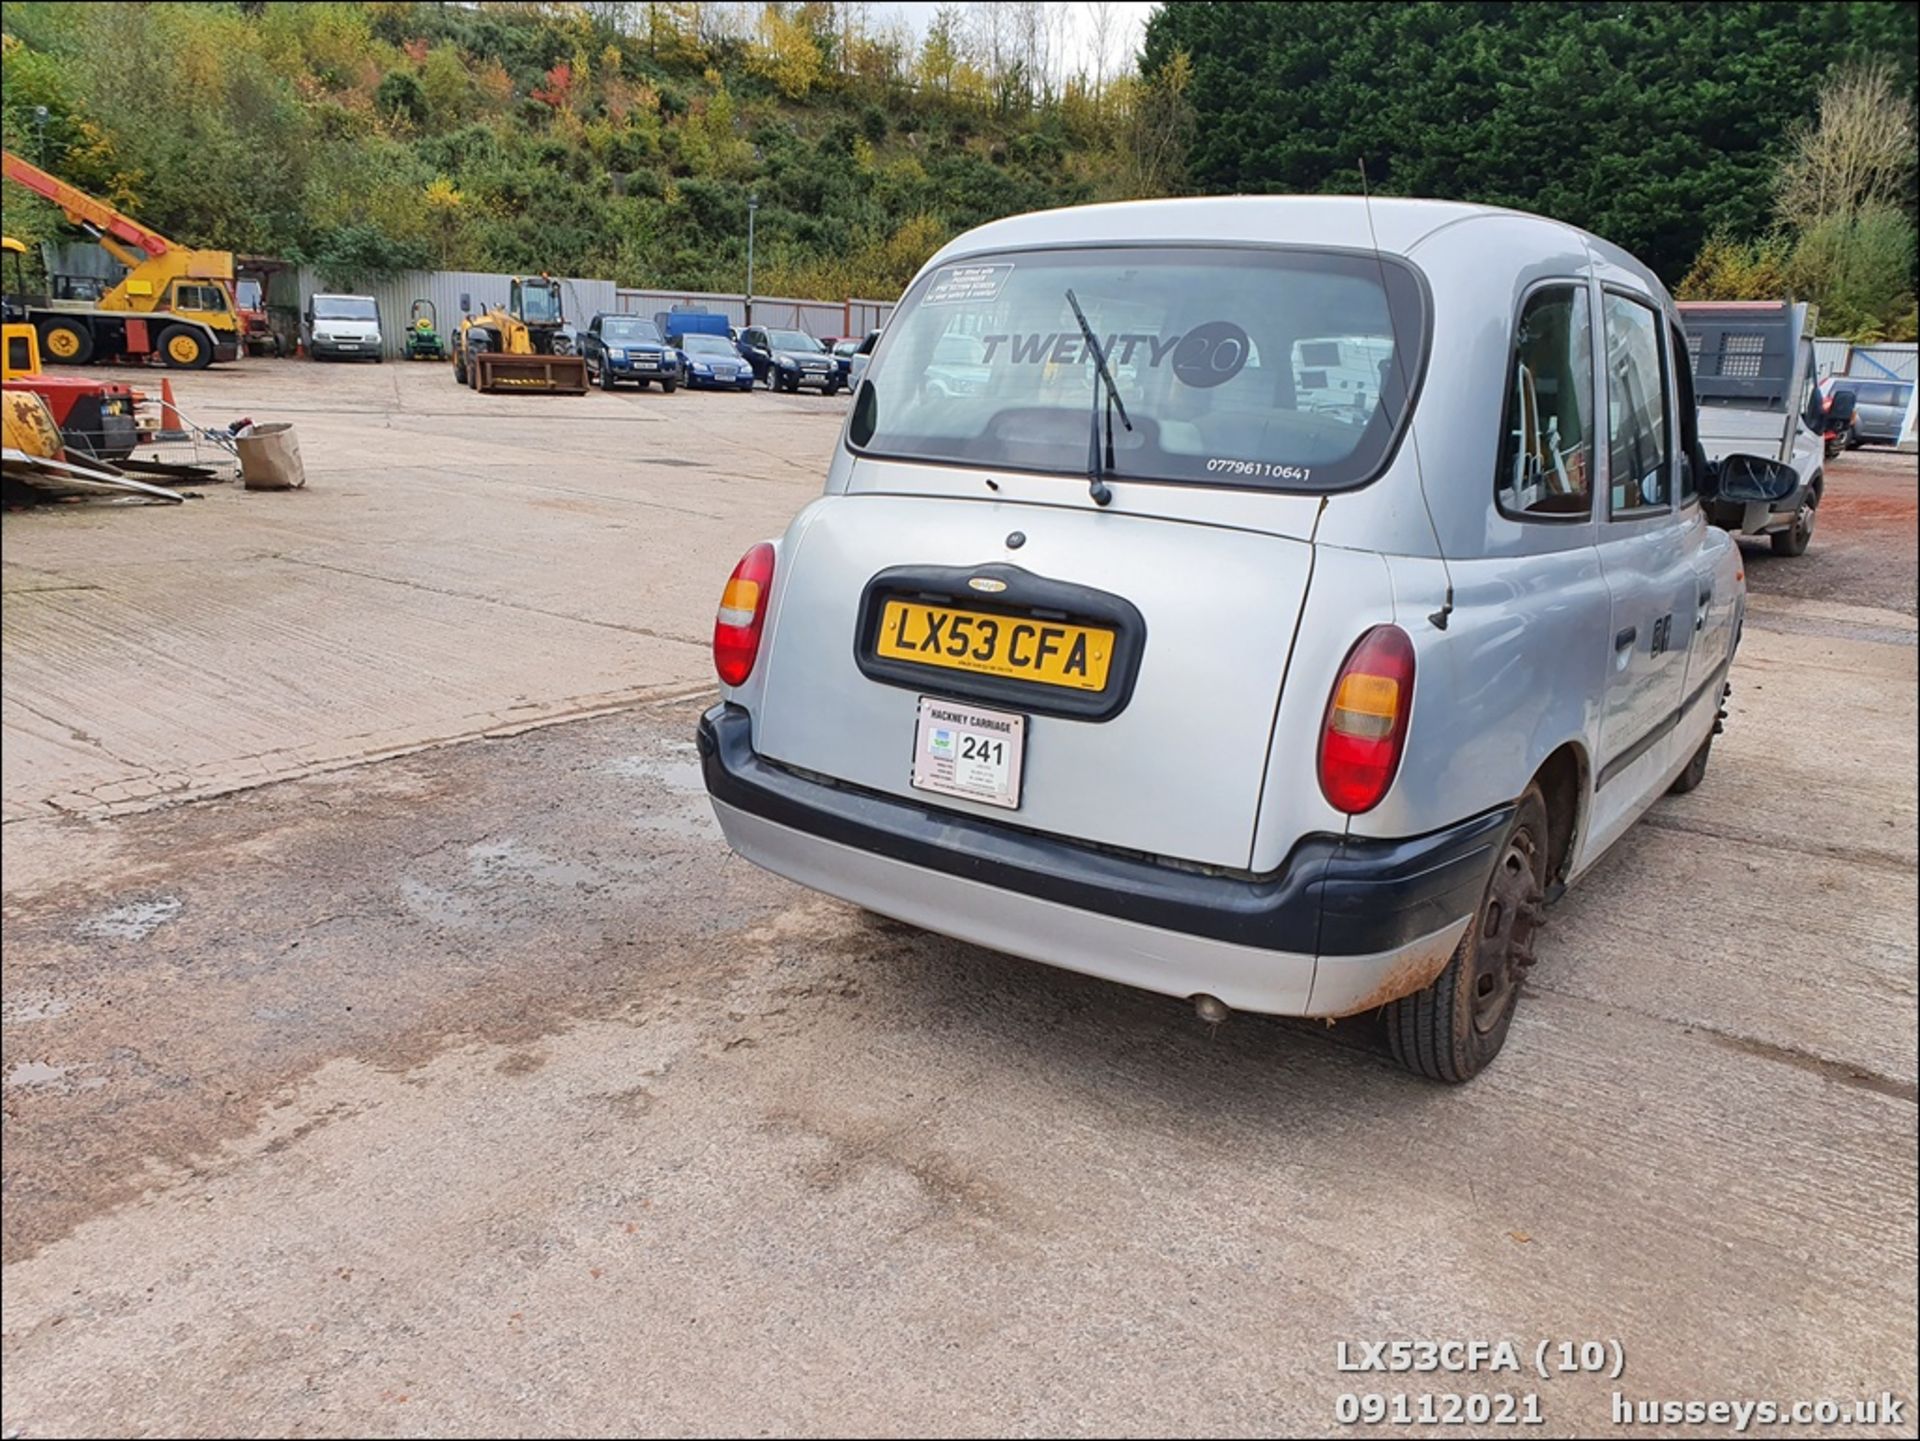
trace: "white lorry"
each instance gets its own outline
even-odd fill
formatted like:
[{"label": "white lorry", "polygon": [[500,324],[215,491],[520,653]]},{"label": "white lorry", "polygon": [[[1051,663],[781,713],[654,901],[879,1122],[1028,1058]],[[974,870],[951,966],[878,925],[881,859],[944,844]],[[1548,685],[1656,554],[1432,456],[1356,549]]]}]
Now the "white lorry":
[{"label": "white lorry", "polygon": [[1709,462],[1732,453],[1759,455],[1791,465],[1803,481],[1797,494],[1775,502],[1718,500],[1708,503],[1709,519],[1737,535],[1768,536],[1775,553],[1796,557],[1807,550],[1824,487],[1823,397],[1819,393],[1808,304],[1786,301],[1680,302],[1698,416],[1699,442]]}]

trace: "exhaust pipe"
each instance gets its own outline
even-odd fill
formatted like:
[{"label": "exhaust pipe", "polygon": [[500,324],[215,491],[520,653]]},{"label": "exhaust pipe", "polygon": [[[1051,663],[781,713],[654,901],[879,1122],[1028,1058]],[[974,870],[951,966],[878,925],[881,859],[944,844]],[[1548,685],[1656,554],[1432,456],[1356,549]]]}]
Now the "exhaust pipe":
[{"label": "exhaust pipe", "polygon": [[1230,1008],[1218,998],[1208,994],[1198,994],[1193,997],[1196,1014],[1199,1019],[1211,1026],[1217,1026],[1227,1020],[1232,1013]]}]

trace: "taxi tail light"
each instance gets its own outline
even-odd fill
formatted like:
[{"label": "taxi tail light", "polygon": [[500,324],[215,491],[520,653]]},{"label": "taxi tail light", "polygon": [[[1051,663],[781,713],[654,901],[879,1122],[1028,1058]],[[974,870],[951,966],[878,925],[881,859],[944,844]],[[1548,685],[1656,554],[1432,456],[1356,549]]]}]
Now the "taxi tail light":
[{"label": "taxi tail light", "polygon": [[721,681],[730,686],[739,686],[749,677],[757,659],[774,570],[775,550],[771,544],[763,541],[750,548],[734,568],[725,587],[716,616],[712,645],[714,662]]},{"label": "taxi tail light", "polygon": [[1416,666],[1411,641],[1398,626],[1378,626],[1364,634],[1350,652],[1336,679],[1323,723],[1318,756],[1318,777],[1323,794],[1334,808],[1348,815],[1362,814],[1377,806],[1391,788],[1405,747]]}]

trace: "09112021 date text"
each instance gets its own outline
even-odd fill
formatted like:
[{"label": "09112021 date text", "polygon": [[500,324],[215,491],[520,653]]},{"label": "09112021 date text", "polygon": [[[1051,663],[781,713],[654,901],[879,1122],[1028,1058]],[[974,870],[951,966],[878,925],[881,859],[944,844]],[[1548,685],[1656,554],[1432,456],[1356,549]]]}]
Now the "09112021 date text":
[{"label": "09112021 date text", "polygon": [[1343,1393],[1336,1398],[1333,1419],[1337,1425],[1508,1426],[1538,1426],[1544,1423],[1538,1394],[1530,1392],[1457,1393]]}]

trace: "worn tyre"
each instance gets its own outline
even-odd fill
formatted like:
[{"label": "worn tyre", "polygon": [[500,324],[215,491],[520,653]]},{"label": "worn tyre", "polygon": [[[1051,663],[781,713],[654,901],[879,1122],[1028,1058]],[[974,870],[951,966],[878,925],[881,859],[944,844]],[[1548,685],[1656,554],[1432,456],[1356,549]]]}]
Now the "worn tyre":
[{"label": "worn tyre", "polygon": [[457,385],[465,386],[467,382],[467,369],[465,360],[464,351],[456,350],[453,360],[453,375]]},{"label": "worn tyre", "polygon": [[213,362],[213,347],[202,332],[186,325],[172,325],[161,331],[158,340],[159,352],[164,363],[168,368],[205,369]]},{"label": "worn tyre", "polygon": [[44,356],[53,363],[80,365],[85,364],[94,356],[95,344],[91,329],[83,322],[66,319],[56,319],[42,322],[39,327],[39,347]]},{"label": "worn tyre", "polygon": [[1441,974],[1429,987],[1388,1004],[1383,1010],[1391,1052],[1400,1065],[1430,1079],[1455,1085],[1470,1080],[1489,1064],[1503,1047],[1520,994],[1522,977],[1533,962],[1533,945],[1543,910],[1549,837],[1549,812],[1538,784],[1528,785],[1498,846],[1496,862],[1473,920]]},{"label": "worn tyre", "polygon": [[1711,734],[1700,746],[1685,768],[1669,787],[1669,794],[1680,795],[1686,794],[1697,788],[1704,779],[1709,762],[1712,740]]}]

